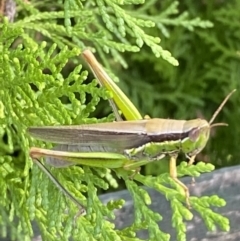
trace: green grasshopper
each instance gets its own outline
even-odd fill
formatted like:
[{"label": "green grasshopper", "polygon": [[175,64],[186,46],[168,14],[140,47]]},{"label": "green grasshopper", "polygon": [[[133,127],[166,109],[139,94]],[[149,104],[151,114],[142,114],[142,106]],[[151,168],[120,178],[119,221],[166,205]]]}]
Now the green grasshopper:
[{"label": "green grasshopper", "polygon": [[[188,189],[182,182],[177,179],[176,161],[179,153],[184,153],[189,160],[189,164],[193,163],[197,154],[204,148],[209,138],[210,131],[212,127],[226,125],[225,123],[218,123],[212,124],[216,117],[235,90],[228,94],[222,103],[216,111],[209,122],[203,119],[184,120],[180,120],[153,118],[143,119],[134,106],[122,92],[107,75],[94,57],[89,51],[84,51],[84,57],[100,82],[110,90],[113,91],[113,100],[110,101],[118,121],[109,123],[87,124],[73,126],[53,126],[33,127],[29,128],[29,132],[34,138],[58,144],[57,149],[51,150],[33,147],[30,149],[30,156],[35,160],[41,157],[45,157],[48,164],[57,167],[63,167],[80,164],[95,167],[102,167],[114,169],[118,168],[122,168],[126,170],[138,170],[141,166],[161,159],[167,155],[170,156],[170,175],[185,191],[187,205],[190,206]],[[58,187],[63,188],[51,175],[42,164],[37,163],[42,168]],[[117,109],[121,109],[125,118],[131,120],[123,121]],[[63,190],[72,199],[77,202],[70,194]],[[131,103],[129,108],[128,103]],[[119,95],[121,97],[119,102]]]}]

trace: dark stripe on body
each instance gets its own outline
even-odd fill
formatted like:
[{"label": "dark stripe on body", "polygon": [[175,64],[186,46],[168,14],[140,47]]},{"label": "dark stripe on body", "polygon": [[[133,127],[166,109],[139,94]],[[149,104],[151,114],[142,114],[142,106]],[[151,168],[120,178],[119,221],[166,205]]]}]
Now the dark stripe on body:
[{"label": "dark stripe on body", "polygon": [[180,133],[165,133],[158,135],[153,135],[149,136],[150,138],[150,142],[161,142],[159,143],[166,141],[173,141],[182,140],[188,137],[189,137],[189,135],[192,131],[196,129],[196,128],[193,129],[186,132]]}]

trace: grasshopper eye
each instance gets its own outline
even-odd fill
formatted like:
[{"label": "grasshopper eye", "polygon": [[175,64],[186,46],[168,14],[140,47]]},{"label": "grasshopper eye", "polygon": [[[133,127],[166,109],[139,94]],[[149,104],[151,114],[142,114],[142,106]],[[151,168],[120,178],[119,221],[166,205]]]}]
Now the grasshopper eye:
[{"label": "grasshopper eye", "polygon": [[196,128],[192,129],[189,133],[189,139],[194,142],[198,139],[200,133],[200,129],[199,128]]}]

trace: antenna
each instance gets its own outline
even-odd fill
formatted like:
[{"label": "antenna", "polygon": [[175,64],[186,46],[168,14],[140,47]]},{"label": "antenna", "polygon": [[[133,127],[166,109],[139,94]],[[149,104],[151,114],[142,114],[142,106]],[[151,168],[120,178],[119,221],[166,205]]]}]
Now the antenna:
[{"label": "antenna", "polygon": [[227,126],[227,124],[225,123],[218,123],[211,125],[211,124],[215,119],[216,117],[222,109],[223,107],[231,96],[236,90],[235,88],[234,90],[229,93],[225,98],[218,108],[213,115],[210,121],[209,120],[210,127],[217,126],[221,126],[219,125],[224,126],[222,125]]}]

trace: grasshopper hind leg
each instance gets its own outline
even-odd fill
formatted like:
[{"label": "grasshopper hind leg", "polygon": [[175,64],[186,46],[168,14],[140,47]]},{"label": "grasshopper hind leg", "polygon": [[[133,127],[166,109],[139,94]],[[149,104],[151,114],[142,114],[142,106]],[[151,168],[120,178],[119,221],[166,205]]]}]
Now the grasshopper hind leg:
[{"label": "grasshopper hind leg", "polygon": [[189,209],[191,206],[189,200],[189,191],[188,187],[177,178],[177,172],[176,165],[177,155],[171,155],[170,158],[170,177],[178,184],[182,187],[185,193],[186,201],[186,203]]}]

